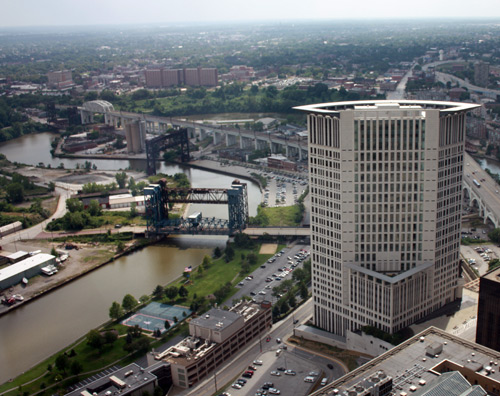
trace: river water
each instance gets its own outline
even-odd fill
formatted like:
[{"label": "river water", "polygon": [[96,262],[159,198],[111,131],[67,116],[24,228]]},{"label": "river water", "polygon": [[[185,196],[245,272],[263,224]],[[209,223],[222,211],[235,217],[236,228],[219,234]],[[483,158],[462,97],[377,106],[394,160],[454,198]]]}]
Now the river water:
[{"label": "river water", "polygon": [[[165,244],[148,247],[100,268],[28,304],[0,317],[0,384],[28,369],[53,353],[65,347],[84,334],[108,320],[108,310],[114,300],[120,302],[128,292],[138,298],[142,295],[151,293],[157,284],[166,284],[181,275],[185,266],[199,264],[204,255],[211,253],[216,246],[224,247],[227,237],[208,237],[184,236],[177,238],[169,238]],[[41,162],[56,167],[62,162],[66,168],[73,168],[84,160],[52,158],[50,154],[50,141],[56,136],[48,133],[33,135],[27,135],[13,141],[0,143],[0,152],[6,155],[9,160],[35,165]],[[158,169],[164,173],[171,174],[181,172],[186,173],[194,187],[206,187],[229,188],[234,177],[177,165],[172,166],[161,164]],[[134,169],[144,169],[141,162],[92,160],[101,170]],[[190,212],[202,211],[204,215],[227,218],[227,205],[192,205]],[[260,201],[260,192],[258,186],[250,181],[242,179],[248,183],[249,209],[251,215],[255,215],[257,206]]]}]

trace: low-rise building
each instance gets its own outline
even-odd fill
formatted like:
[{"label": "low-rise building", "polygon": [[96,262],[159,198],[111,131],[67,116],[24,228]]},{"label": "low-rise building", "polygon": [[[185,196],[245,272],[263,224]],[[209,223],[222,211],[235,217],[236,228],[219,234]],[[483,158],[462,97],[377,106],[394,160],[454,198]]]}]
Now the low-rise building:
[{"label": "low-rise building", "polygon": [[358,368],[311,394],[315,396],[324,396],[339,395],[348,396],[377,395],[381,396],[388,395],[406,396],[411,394],[420,396],[427,395],[500,395],[500,374],[499,369],[500,353],[484,346],[465,340],[434,327],[429,328],[384,353]]},{"label": "low-rise building", "polygon": [[191,321],[189,325],[190,335],[178,344],[157,355],[155,359],[162,359],[171,365],[173,383],[177,386],[188,388],[219,367],[235,353],[257,337],[268,331],[272,325],[271,304],[265,301],[260,304],[244,301],[237,304],[229,310],[211,309],[205,314]]},{"label": "low-rise building", "polygon": [[159,363],[144,369],[134,363],[127,366],[95,380],[66,394],[65,396],[107,396],[111,395],[132,396],[141,396],[145,394],[153,395],[155,387],[160,386],[165,394],[171,385],[170,369],[166,363]]},{"label": "low-rise building", "polygon": [[41,268],[47,265],[55,265],[55,256],[49,254],[41,253],[29,257],[9,266],[0,269],[0,290],[4,290],[21,282],[24,277],[28,279],[41,273]]},{"label": "low-rise building", "polygon": [[296,171],[297,167],[296,163],[292,161],[288,160],[288,158],[282,155],[276,154],[278,155],[273,155],[267,158],[267,165],[269,168],[280,169],[291,171]]}]

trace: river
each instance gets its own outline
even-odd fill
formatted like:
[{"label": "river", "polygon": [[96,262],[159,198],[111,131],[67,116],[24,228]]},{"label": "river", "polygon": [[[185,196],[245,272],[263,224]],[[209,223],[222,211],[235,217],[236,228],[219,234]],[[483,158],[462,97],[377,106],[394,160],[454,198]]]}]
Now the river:
[{"label": "river", "polygon": [[[128,292],[138,298],[142,295],[151,293],[156,285],[160,284],[164,285],[181,275],[185,266],[199,264],[204,255],[211,253],[216,246],[224,247],[227,237],[201,237],[183,236],[183,237],[168,239],[167,243],[148,247],[100,268],[36,300],[0,317],[0,384],[18,375],[55,352],[60,350],[84,334],[108,320],[108,310],[114,300],[120,302]],[[35,165],[41,162],[56,167],[62,162],[66,168],[73,168],[84,160],[52,158],[50,154],[50,141],[55,137],[50,132],[41,134],[24,136],[18,139],[0,144],[0,152],[6,155],[9,160]],[[228,188],[234,178],[228,176],[180,165],[168,165],[160,164],[160,171],[169,174],[184,172],[190,179],[193,187],[207,187]],[[135,169],[142,169],[138,164],[127,161],[92,160],[99,169],[108,170],[126,169],[130,166]],[[227,205],[192,205],[191,211],[202,211],[204,215],[227,218]],[[242,180],[248,183],[249,209],[251,215],[255,215],[257,206],[260,201],[260,191],[257,185],[249,180]]]}]

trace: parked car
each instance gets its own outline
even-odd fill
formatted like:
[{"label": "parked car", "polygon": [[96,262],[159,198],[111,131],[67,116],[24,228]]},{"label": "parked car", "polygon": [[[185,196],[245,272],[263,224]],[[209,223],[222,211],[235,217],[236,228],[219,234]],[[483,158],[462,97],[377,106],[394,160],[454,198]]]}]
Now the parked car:
[{"label": "parked car", "polygon": [[243,386],[238,383],[234,383],[230,386],[232,386],[232,388],[237,389],[241,389],[242,387]]},{"label": "parked car", "polygon": [[258,365],[259,366],[263,364],[263,361],[261,360],[254,360],[253,363],[254,365]]},{"label": "parked car", "polygon": [[271,370],[270,375],[275,376],[281,376],[281,373],[277,371],[272,371]]},{"label": "parked car", "polygon": [[296,374],[296,372],[292,370],[288,369],[289,370],[285,370],[284,374],[287,375],[295,376]]},{"label": "parked car", "polygon": [[252,365],[249,365],[248,368],[248,370],[255,371],[258,369],[254,366]]},{"label": "parked car", "polygon": [[323,386],[327,385],[328,380],[326,377],[322,379],[321,382],[321,386]]},{"label": "parked car", "polygon": [[280,390],[279,390],[275,388],[269,388],[269,393],[272,394],[276,394],[274,395],[280,394]]}]

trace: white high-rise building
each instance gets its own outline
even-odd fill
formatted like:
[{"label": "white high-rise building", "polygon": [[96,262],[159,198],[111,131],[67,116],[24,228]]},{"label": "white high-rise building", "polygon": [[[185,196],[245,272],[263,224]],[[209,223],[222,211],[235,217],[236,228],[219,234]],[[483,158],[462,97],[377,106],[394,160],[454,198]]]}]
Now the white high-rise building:
[{"label": "white high-rise building", "polygon": [[478,106],[461,102],[402,101],[368,101],[328,103],[296,107],[308,113],[311,214],[312,285],[314,304],[314,324],[328,331],[345,337],[347,329],[355,331],[365,325],[371,325],[390,333],[396,332],[428,314],[461,297],[459,254],[461,223],[463,160],[465,141],[466,112]]}]

